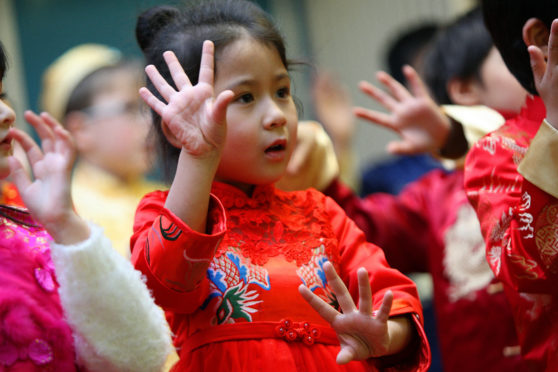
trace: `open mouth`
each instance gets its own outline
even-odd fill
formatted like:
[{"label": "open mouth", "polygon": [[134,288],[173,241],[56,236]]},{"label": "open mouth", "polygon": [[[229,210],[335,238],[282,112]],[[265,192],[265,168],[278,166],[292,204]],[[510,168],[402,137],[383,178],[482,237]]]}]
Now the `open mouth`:
[{"label": "open mouth", "polygon": [[286,144],[287,144],[286,140],[278,140],[274,142],[273,143],[273,144],[266,148],[265,151],[266,153],[270,153],[284,151],[286,148]]},{"label": "open mouth", "polygon": [[10,146],[12,145],[12,138],[9,136],[5,137],[1,142],[0,140],[0,146],[5,146],[3,145]]}]

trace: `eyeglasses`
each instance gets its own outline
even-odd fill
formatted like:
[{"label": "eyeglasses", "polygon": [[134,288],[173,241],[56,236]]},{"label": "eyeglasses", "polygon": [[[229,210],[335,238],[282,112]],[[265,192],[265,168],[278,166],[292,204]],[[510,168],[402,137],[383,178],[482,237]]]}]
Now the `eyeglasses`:
[{"label": "eyeglasses", "polygon": [[80,110],[89,116],[99,119],[114,117],[123,115],[144,116],[148,113],[146,106],[142,102],[138,101],[131,101],[127,102],[113,102],[105,104],[91,106]]}]

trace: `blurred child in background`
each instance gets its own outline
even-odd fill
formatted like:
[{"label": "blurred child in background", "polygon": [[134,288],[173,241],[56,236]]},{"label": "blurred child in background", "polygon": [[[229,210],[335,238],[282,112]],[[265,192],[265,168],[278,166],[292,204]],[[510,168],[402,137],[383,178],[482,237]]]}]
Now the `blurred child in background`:
[{"label": "blurred child in background", "polygon": [[125,256],[130,256],[129,241],[132,232],[133,218],[136,206],[142,196],[147,192],[165,187],[159,183],[148,181],[146,177],[152,166],[156,154],[148,139],[149,123],[149,113],[136,93],[144,81],[141,65],[136,61],[125,59],[119,51],[103,45],[83,44],[68,50],[48,67],[44,74],[41,96],[41,108],[49,112],[67,128],[76,140],[78,156],[72,179],[72,193],[79,214],[101,225],[118,251]]}]

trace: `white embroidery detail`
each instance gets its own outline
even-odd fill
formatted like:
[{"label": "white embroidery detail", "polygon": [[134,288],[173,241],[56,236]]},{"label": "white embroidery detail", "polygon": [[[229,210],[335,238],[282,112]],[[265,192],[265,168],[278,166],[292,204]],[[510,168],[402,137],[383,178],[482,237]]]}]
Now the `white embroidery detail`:
[{"label": "white embroidery detail", "polygon": [[493,271],[496,275],[499,275],[501,268],[501,260],[502,248],[499,246],[492,246],[488,252],[487,257],[489,264]]},{"label": "white embroidery detail", "polygon": [[445,247],[444,267],[445,273],[450,280],[449,299],[453,302],[471,294],[476,291],[485,287],[493,280],[494,276],[487,262],[485,250],[485,245],[481,234],[479,222],[475,212],[470,204],[464,203],[458,210],[456,222],[447,231],[444,237]]}]

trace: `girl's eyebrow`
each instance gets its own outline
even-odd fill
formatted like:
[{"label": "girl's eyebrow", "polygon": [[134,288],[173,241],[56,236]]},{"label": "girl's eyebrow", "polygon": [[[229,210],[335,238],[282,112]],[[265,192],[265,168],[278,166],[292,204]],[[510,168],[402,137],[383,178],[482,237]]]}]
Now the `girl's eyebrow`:
[{"label": "girl's eyebrow", "polygon": [[[237,80],[233,80],[226,88],[226,89],[231,90],[236,87],[246,85],[246,86],[255,85],[257,79],[250,77],[246,77],[241,76]],[[280,81],[284,79],[289,79],[290,81],[290,77],[289,74],[285,72],[282,72],[277,74],[274,78],[275,82]]]}]

